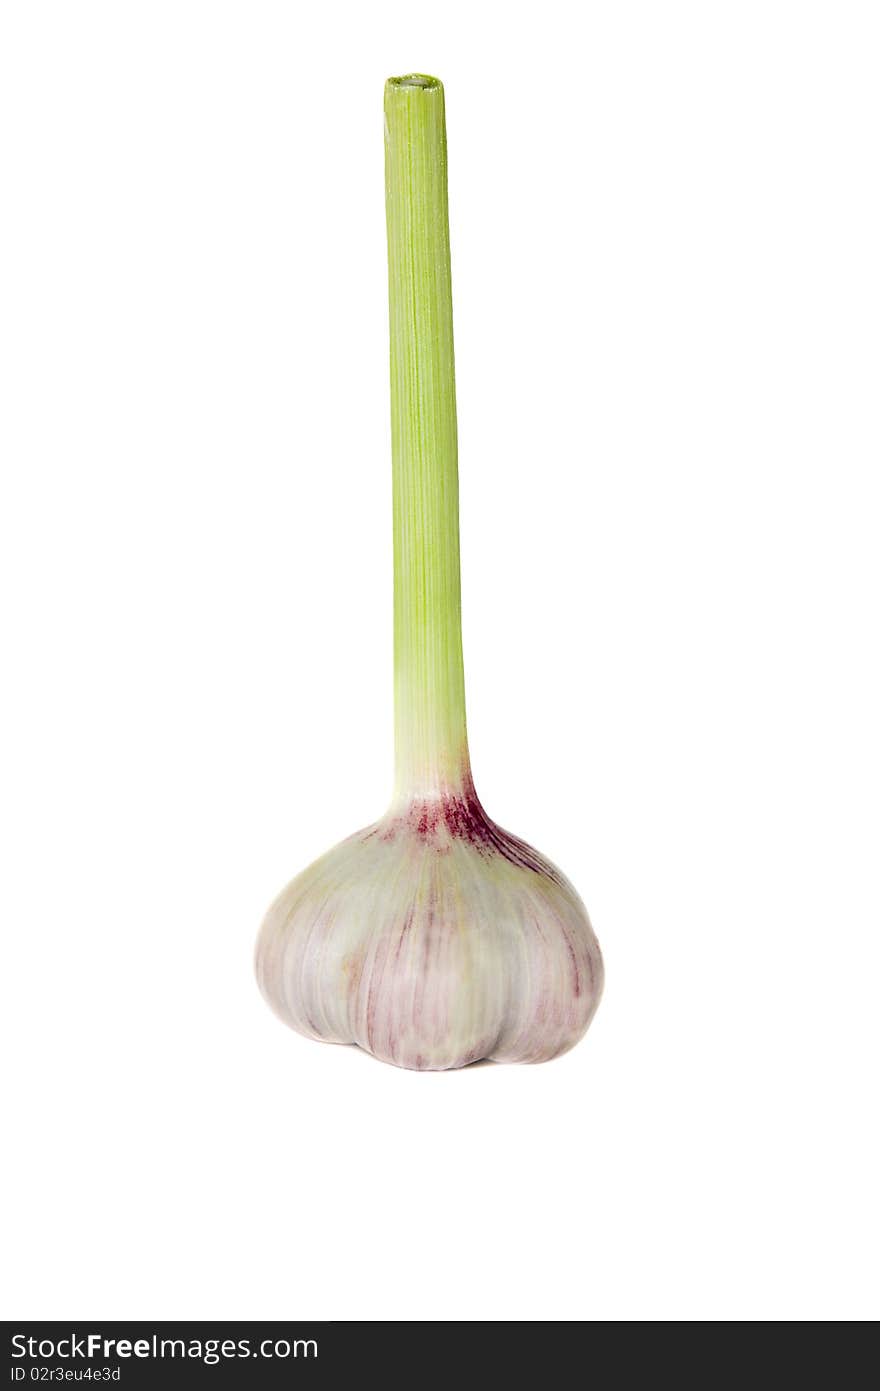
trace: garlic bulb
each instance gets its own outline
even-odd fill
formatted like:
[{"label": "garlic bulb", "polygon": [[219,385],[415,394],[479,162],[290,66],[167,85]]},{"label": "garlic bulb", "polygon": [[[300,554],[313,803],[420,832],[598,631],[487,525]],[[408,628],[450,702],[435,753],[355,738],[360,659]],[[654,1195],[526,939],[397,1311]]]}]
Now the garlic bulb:
[{"label": "garlic bulb", "polygon": [[481,1058],[527,1062],[548,1059],[572,1046],[586,1030],[598,1001],[602,980],[601,958],[584,908],[570,883],[539,853],[491,823],[470,786],[464,794],[413,800],[330,851],[296,879],[269,909],[260,940],[258,975],[262,989],[276,1012],[299,1032],[331,1042],[354,1042],[383,1060],[414,1069],[458,1068]]},{"label": "garlic bulb", "polygon": [[277,1015],[299,1032],[324,1041],[357,1044],[385,1061],[422,1071],[457,1068],[482,1058],[522,1062],[546,1060],[569,1048],[584,1034],[598,1003],[603,983],[602,958],[585,909],[569,881],[538,852],[491,821],[480,805],[472,781],[466,734],[460,604],[457,453],[443,87],[435,78],[413,75],[388,81],[385,94],[386,192],[389,261],[394,535],[395,719],[396,788],[388,815],[334,848],[296,878],[269,908],[257,944],[256,966],[259,985]]}]

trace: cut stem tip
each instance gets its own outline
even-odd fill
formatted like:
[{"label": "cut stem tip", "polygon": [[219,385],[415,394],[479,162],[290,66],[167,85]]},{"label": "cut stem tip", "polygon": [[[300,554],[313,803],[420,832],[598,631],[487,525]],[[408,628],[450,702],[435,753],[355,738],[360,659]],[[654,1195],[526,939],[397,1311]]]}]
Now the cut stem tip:
[{"label": "cut stem tip", "polygon": [[442,90],[442,84],[439,79],[428,75],[413,73],[388,79],[387,86],[394,89],[437,90]]}]

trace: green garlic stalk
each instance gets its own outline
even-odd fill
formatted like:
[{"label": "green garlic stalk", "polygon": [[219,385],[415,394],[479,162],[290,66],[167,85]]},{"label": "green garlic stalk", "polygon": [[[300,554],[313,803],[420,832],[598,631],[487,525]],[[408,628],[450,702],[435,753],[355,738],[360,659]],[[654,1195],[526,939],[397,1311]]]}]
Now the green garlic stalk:
[{"label": "green garlic stalk", "polygon": [[443,86],[437,79],[416,74],[389,80],[385,90],[386,199],[389,275],[394,564],[395,784],[391,807],[383,818],[334,848],[293,880],[270,907],[257,941],[256,966],[260,987],[275,1012],[298,1032],[326,1041],[357,1044],[383,1060],[419,1070],[453,1069],[486,1057],[499,1061],[541,1061],[567,1050],[585,1033],[599,1001],[603,980],[602,958],[584,906],[568,880],[541,854],[491,821],[474,790],[467,743],[461,632],[457,439]]}]

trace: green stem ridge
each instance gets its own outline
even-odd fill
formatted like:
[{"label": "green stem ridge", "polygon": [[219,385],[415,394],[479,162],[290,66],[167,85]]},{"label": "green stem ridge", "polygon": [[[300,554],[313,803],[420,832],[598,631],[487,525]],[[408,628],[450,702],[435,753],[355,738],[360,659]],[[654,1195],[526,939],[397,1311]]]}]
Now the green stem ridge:
[{"label": "green stem ridge", "polygon": [[395,719],[396,800],[459,794],[469,776],[461,631],[456,402],[455,395],[444,94],[439,80],[415,74],[389,80],[385,89],[386,202],[389,276],[391,413],[393,478]]}]

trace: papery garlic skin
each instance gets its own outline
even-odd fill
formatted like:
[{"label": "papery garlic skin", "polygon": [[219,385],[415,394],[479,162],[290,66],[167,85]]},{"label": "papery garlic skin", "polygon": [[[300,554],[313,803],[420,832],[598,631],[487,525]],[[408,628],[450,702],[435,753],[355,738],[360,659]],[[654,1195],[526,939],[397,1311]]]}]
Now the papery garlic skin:
[{"label": "papery garlic skin", "polygon": [[603,961],[585,909],[573,887],[552,864],[526,844],[493,824],[472,793],[413,801],[335,847],[293,880],[270,907],[258,939],[256,966],[260,987],[276,1014],[300,1033],[329,1042],[355,1043],[384,1061],[419,1071],[458,1068],[483,1058],[507,1062],[539,1062],[572,1048],[587,1029],[602,992]]}]

